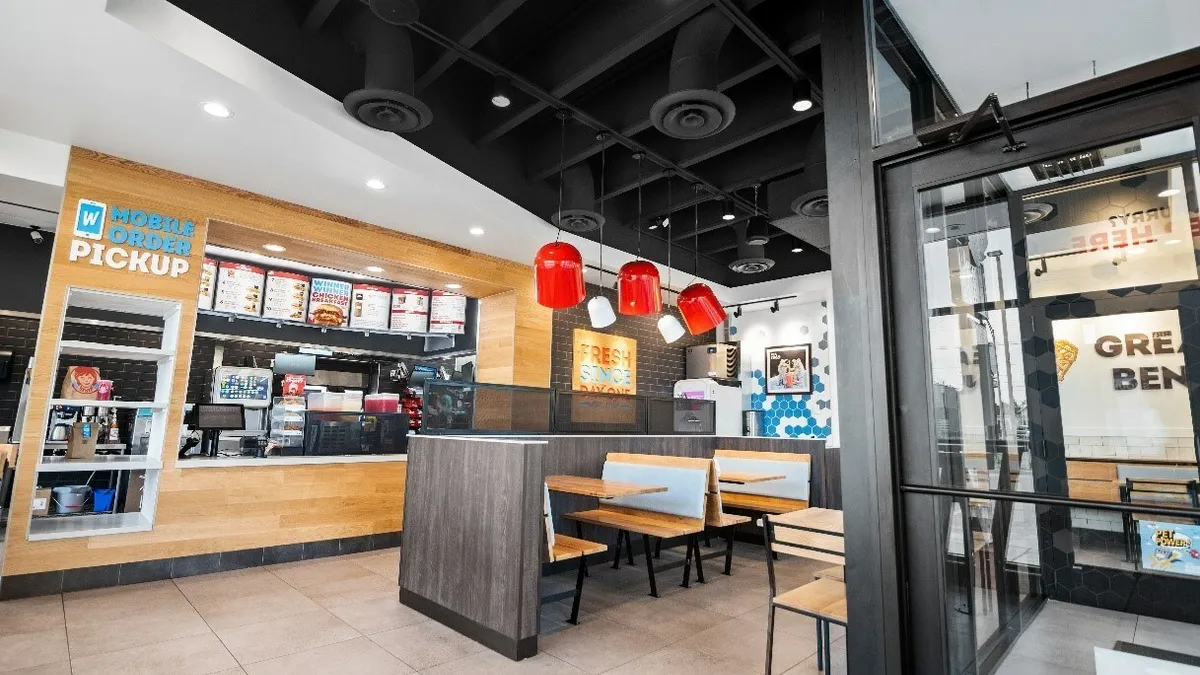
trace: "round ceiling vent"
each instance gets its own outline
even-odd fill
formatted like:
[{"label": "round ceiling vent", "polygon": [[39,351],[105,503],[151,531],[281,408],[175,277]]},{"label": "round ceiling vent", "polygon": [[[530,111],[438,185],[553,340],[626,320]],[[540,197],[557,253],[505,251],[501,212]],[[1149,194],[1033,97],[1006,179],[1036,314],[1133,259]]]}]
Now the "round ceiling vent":
[{"label": "round ceiling vent", "polygon": [[344,106],[347,112],[364,124],[376,129],[397,133],[413,132],[422,129],[432,121],[433,115],[429,106],[413,96],[397,90],[364,88],[350,93],[344,100]]},{"label": "round ceiling vent", "polygon": [[1056,207],[1052,204],[1040,202],[1031,202],[1023,205],[1023,216],[1025,224],[1030,224],[1042,221],[1050,218],[1056,213]]},{"label": "round ceiling vent", "polygon": [[798,214],[810,218],[828,218],[829,212],[829,204],[827,191],[823,189],[807,193],[798,197],[792,202],[791,209]]},{"label": "round ceiling vent", "polygon": [[735,108],[733,101],[727,96],[715,91],[704,89],[689,89],[674,92],[663,97],[653,104],[650,110],[651,120],[654,126],[668,136],[683,139],[696,139],[711,136],[725,129],[734,120]]},{"label": "round ceiling vent", "polygon": [[596,230],[605,222],[605,218],[596,212],[584,209],[564,209],[561,213],[561,219],[557,213],[551,216],[552,223],[566,231],[577,233],[582,233]]},{"label": "round ceiling vent", "polygon": [[765,272],[772,268],[775,264],[772,259],[763,257],[755,258],[740,258],[728,264],[728,267],[733,271],[742,274],[756,274]]},{"label": "round ceiling vent", "polygon": [[407,25],[416,22],[420,15],[420,8],[416,0],[369,0],[369,6],[373,13],[385,22],[396,25]]}]

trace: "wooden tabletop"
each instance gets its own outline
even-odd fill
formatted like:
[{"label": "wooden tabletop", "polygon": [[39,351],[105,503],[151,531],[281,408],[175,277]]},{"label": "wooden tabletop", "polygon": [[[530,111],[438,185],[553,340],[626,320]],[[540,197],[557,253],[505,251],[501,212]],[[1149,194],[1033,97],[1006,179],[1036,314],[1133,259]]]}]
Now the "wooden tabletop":
[{"label": "wooden tabletop", "polygon": [[808,508],[777,515],[771,517],[772,522],[791,526],[814,532],[844,536],[843,515],[842,511],[823,508]]},{"label": "wooden tabletop", "polygon": [[546,477],[545,481],[549,490],[559,492],[601,498],[608,498],[662,492],[666,492],[668,487],[625,482],[609,481],[598,478],[566,475],[554,475]]},{"label": "wooden tabletop", "polygon": [[787,476],[780,474],[762,474],[749,472],[735,471],[722,471],[719,475],[719,481],[734,484],[742,484],[757,483],[778,480],[783,480]]}]

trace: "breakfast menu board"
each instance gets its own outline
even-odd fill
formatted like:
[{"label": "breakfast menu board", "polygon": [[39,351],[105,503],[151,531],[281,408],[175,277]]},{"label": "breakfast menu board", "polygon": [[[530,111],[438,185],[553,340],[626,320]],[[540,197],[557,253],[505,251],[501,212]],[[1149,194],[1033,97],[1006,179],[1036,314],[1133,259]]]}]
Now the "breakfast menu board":
[{"label": "breakfast menu board", "polygon": [[458,334],[465,334],[465,325],[467,301],[465,296],[451,292],[435,290],[432,294],[430,306],[429,333]]},{"label": "breakfast menu board", "polygon": [[350,327],[364,329],[387,330],[389,325],[389,315],[391,300],[391,290],[387,287],[370,284],[354,284],[350,318]]},{"label": "breakfast menu board", "polygon": [[200,287],[198,299],[198,308],[212,310],[213,308],[216,288],[218,269],[217,261],[210,258],[204,258],[202,263],[201,274]]},{"label": "breakfast menu board", "polygon": [[351,302],[352,284],[344,281],[324,278],[312,278],[311,283],[311,292],[309,300],[308,323],[322,326],[343,327],[347,326]]},{"label": "breakfast menu board", "polygon": [[261,313],[265,275],[265,269],[246,264],[224,261],[219,263],[217,289],[213,309],[220,311],[242,314],[257,315]]},{"label": "breakfast menu board", "polygon": [[391,308],[391,330],[402,332],[426,332],[429,323],[430,301],[429,291],[420,289],[404,288],[397,288],[392,291]]},{"label": "breakfast menu board", "polygon": [[263,316],[267,318],[296,321],[305,321],[309,287],[309,276],[287,271],[271,270],[267,272],[264,298]]}]

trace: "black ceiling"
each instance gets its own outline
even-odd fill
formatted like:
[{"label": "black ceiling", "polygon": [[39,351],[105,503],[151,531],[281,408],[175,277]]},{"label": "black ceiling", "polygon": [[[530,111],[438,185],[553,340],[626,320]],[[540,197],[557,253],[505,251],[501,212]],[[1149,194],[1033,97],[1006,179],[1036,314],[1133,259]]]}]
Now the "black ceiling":
[{"label": "black ceiling", "polygon": [[[606,244],[633,253],[638,249],[638,163],[624,141],[651,151],[643,162],[641,238],[643,256],[665,264],[669,230],[675,268],[692,269],[694,205],[699,204],[700,275],[728,286],[829,270],[828,234],[796,226],[792,200],[824,187],[823,134],[820,105],[801,113],[791,108],[793,77],[799,72],[819,90],[820,57],[816,3],[777,0],[389,0],[393,5],[419,4],[419,23],[410,27],[415,96],[433,112],[432,123],[403,137],[547,221],[557,208],[560,151],[566,168],[584,163],[594,176],[596,211],[603,200]],[[176,5],[337,100],[364,87],[365,60],[356,28],[372,10],[361,0],[171,0]],[[710,137],[685,140],[669,136],[651,124],[650,107],[667,93],[673,50],[682,25],[706,18],[711,24],[729,21],[733,26],[720,43],[714,76],[717,90],[733,101],[737,113],[728,127]],[[774,225],[764,252],[775,267],[758,274],[735,273],[727,266],[739,257],[737,233],[750,217],[756,184],[761,184],[758,205]],[[511,105],[501,110],[490,103],[494,82],[489,63],[516,75]],[[566,121],[565,151],[560,149],[561,122],[546,95],[586,114]],[[597,132],[584,118],[621,134],[607,145],[603,180]],[[723,202],[712,188],[740,198],[733,222],[721,219]],[[438,34],[471,51],[464,57],[429,39]],[[673,206],[670,227],[652,229],[668,211],[668,182]],[[711,189],[697,196],[691,181],[705,182]],[[661,161],[683,171],[670,180]],[[524,82],[542,90],[536,96],[521,89]],[[596,240],[596,230],[582,235]]]}]

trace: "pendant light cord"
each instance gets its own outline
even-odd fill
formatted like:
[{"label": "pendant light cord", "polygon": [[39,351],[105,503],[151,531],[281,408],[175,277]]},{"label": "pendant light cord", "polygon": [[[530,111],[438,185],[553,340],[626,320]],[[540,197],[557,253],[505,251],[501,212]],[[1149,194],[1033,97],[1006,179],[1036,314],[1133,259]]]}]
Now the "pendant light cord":
[{"label": "pendant light cord", "polygon": [[[671,266],[672,254],[672,246],[670,234],[668,230],[666,238],[668,249],[667,263],[668,269],[668,281],[666,291],[667,304],[669,307],[671,294],[671,278],[672,270]],[[672,187],[674,172],[668,169],[666,173],[668,189],[668,209],[666,218],[669,220],[673,204],[673,198]]]},{"label": "pendant light cord", "polygon": [[606,162],[606,136],[603,132],[596,137],[600,141],[601,147],[600,210],[599,242],[600,246],[599,255],[600,279],[600,285],[603,290],[604,287],[603,278],[605,273],[603,263],[604,235],[604,211],[606,199],[605,186]]},{"label": "pendant light cord", "polygon": [[643,225],[642,224],[642,172],[644,153],[637,153],[636,157],[638,164],[638,213],[636,226],[637,230],[637,258],[642,259],[642,245],[641,247]]},{"label": "pendant light cord", "polygon": [[557,230],[556,239],[556,243],[560,240],[562,232],[562,215],[563,195],[565,151],[565,132],[567,119],[570,113],[565,110],[561,110],[557,112],[561,121],[560,140],[560,163],[558,193],[558,208],[555,221]]},{"label": "pendant light cord", "polygon": [[[694,275],[693,284],[699,277],[699,200],[694,205],[694,268],[693,275]],[[698,187],[695,192],[700,192]]]}]

